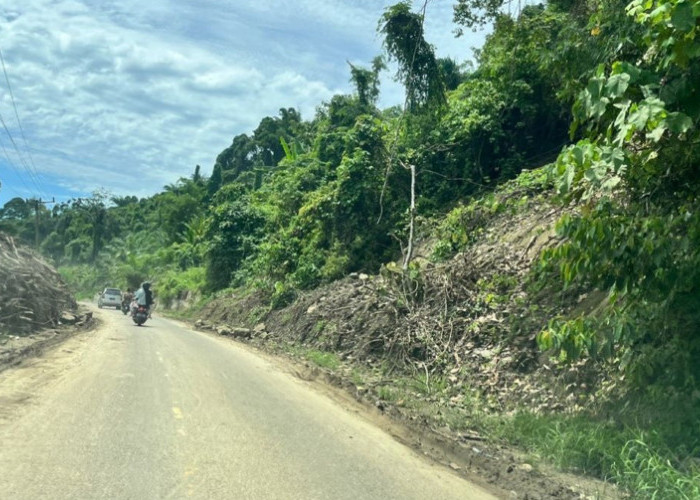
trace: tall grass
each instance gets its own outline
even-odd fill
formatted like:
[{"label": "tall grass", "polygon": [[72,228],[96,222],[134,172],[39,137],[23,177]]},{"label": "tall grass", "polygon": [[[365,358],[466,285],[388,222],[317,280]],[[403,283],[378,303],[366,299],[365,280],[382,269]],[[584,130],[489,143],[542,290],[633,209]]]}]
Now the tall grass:
[{"label": "tall grass", "polygon": [[[621,426],[613,422],[598,422],[582,416],[538,415],[526,412],[520,412],[493,429],[500,429],[501,437],[524,448],[529,452],[560,468],[588,474],[612,481],[629,490],[634,498],[647,499],[681,500],[700,499],[700,469],[695,461],[698,457],[697,451],[680,454],[666,446],[667,439],[658,432],[644,432],[638,428]],[[688,441],[695,441],[699,437],[692,435],[694,429],[688,428]]]}]

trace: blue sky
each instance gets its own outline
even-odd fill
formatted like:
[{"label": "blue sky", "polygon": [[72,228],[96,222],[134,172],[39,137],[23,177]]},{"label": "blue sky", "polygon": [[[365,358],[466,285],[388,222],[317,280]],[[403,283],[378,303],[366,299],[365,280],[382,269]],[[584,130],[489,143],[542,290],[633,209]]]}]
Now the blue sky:
[{"label": "blue sky", "polygon": [[[147,0],[0,0],[0,44],[21,127],[20,130],[5,76],[0,73],[0,114],[10,134],[0,124],[0,206],[15,196],[66,199],[103,189],[113,194],[146,196],[161,190],[163,186],[192,173],[197,163],[207,175],[216,157],[238,133],[250,133],[264,116],[277,115],[280,107],[297,107],[305,119],[312,118],[316,107],[336,93],[351,93],[347,61],[366,66],[381,52],[381,41],[376,34],[377,21],[386,7],[396,1],[366,0]],[[484,33],[453,37],[452,1],[431,0],[427,7],[426,36],[441,57],[449,56],[461,63],[472,58],[472,48],[483,44]],[[402,91],[388,72],[382,75],[382,107],[402,103]]]}]

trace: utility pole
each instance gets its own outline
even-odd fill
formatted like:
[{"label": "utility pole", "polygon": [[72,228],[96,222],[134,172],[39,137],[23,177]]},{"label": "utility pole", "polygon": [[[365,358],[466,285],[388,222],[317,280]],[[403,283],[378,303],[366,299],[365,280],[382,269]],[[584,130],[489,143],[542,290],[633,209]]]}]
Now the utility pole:
[{"label": "utility pole", "polygon": [[38,252],[39,246],[39,209],[40,205],[46,204],[50,204],[55,203],[55,197],[52,197],[51,201],[39,199],[34,199],[35,217],[35,246]]}]

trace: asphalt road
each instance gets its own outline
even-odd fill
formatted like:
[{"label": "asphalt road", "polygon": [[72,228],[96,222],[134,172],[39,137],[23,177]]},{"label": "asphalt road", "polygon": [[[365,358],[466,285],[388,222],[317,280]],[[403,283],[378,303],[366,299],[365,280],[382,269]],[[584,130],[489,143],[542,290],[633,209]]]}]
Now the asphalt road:
[{"label": "asphalt road", "polygon": [[441,465],[433,464],[395,440],[361,416],[343,407],[276,365],[227,339],[198,333],[158,317],[139,328],[118,311],[101,310],[94,313],[104,322],[100,329],[73,338],[43,356],[0,374],[0,499],[163,499],[167,498],[238,499],[483,499],[495,498]]}]

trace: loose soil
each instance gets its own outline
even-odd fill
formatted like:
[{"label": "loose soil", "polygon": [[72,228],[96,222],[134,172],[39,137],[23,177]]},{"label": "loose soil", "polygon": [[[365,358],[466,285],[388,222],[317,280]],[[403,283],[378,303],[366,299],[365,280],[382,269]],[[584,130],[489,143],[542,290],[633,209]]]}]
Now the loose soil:
[{"label": "loose soil", "polygon": [[26,360],[38,357],[48,350],[55,347],[76,335],[97,328],[97,322],[87,307],[80,305],[77,309],[76,313],[69,315],[76,319],[74,324],[59,324],[54,328],[44,329],[34,333],[22,335],[0,334],[0,373],[8,368],[20,365]]}]

